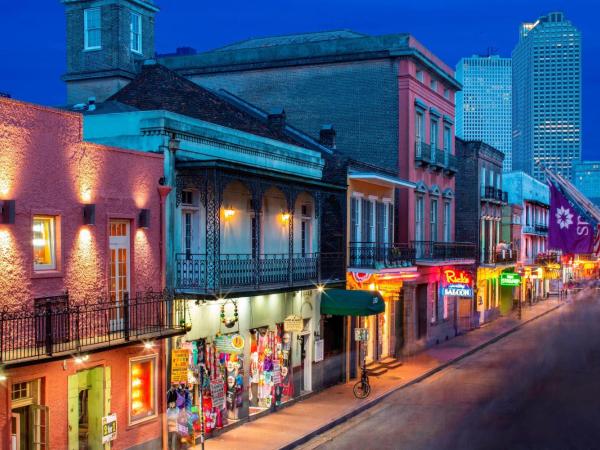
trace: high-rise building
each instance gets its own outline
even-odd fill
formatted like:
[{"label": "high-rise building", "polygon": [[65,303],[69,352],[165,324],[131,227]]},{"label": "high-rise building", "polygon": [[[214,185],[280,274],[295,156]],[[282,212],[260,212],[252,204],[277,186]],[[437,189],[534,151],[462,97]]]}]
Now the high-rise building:
[{"label": "high-rise building", "polygon": [[503,167],[504,171],[512,171],[512,71],[510,58],[503,58],[497,55],[483,56],[474,56],[467,58],[462,58],[457,65],[456,72],[457,79],[463,86],[462,91],[457,92],[456,101],[456,131],[458,136],[466,140],[473,140],[482,141],[503,152],[505,156]]},{"label": "high-rise building", "polygon": [[537,159],[548,167],[570,179],[573,162],[579,160],[581,155],[581,34],[561,12],[554,12],[540,18],[533,23],[521,24],[519,41],[512,54],[513,64],[513,169],[532,174],[539,179],[543,179],[543,173],[535,163]]},{"label": "high-rise building", "polygon": [[591,201],[600,207],[600,182],[598,181],[600,177],[600,161],[582,161],[573,164],[573,175],[572,180],[575,187]]}]

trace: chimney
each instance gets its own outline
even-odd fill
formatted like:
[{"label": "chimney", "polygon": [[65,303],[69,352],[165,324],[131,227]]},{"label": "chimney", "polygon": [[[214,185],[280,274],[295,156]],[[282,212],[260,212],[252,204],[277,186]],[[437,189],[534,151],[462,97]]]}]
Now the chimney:
[{"label": "chimney", "polygon": [[270,111],[268,115],[267,120],[269,128],[277,130],[282,130],[286,125],[286,114],[283,108],[275,108]]},{"label": "chimney", "polygon": [[335,140],[336,136],[336,132],[332,124],[326,124],[321,127],[319,138],[320,144],[332,149],[336,149],[336,144]]}]

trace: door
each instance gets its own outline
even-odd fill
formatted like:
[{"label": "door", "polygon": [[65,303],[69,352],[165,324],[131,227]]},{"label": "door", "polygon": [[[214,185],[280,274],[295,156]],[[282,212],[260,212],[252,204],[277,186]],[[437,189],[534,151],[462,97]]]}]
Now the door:
[{"label": "door", "polygon": [[49,410],[48,406],[42,405],[32,405],[29,407],[30,421],[33,427],[32,442],[32,448],[35,450],[45,450],[48,448],[49,436],[49,426],[48,422],[49,416]]},{"label": "door", "polygon": [[423,244],[424,236],[424,198],[421,196],[417,196],[416,200],[415,223],[415,230],[416,252],[416,257],[418,258],[423,256],[424,252]]},{"label": "door", "polygon": [[105,375],[104,367],[98,367],[82,371],[68,377],[68,450],[100,450],[104,448],[102,441],[102,418],[105,414]]},{"label": "door", "polygon": [[130,237],[129,232],[130,226],[129,221],[117,220],[110,222],[110,236],[109,240],[110,260],[110,278],[109,282],[111,303],[112,301],[116,307],[111,310],[110,327],[111,331],[119,331],[123,330],[123,308],[124,296],[129,293],[130,285]]},{"label": "door", "polygon": [[303,357],[302,361],[303,365],[303,383],[302,388],[303,392],[312,392],[312,365],[314,341],[311,325],[311,319],[304,319],[303,342],[304,349],[302,353]]},{"label": "door", "polygon": [[11,418],[11,450],[21,450],[20,441],[20,415],[17,413],[12,413]]},{"label": "door", "polygon": [[417,315],[417,339],[421,339],[426,337],[427,331],[427,317],[428,319],[427,310],[427,284],[419,284],[416,289]]},{"label": "door", "polygon": [[474,301],[470,298],[457,298],[458,306],[458,327],[459,333],[461,332],[468,331],[471,327],[472,305]]}]

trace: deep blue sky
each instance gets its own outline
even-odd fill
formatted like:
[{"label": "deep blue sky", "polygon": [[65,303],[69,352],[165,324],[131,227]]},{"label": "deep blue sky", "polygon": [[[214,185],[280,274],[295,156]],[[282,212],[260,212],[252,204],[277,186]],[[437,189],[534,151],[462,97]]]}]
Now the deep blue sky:
[{"label": "deep blue sky", "polygon": [[[600,111],[594,104],[600,104],[600,34],[597,17],[600,10],[599,0],[413,0],[277,0],[157,0],[161,10],[157,17],[156,46],[159,53],[169,52],[180,46],[191,46],[199,50],[206,50],[250,37],[310,31],[347,28],[370,34],[410,32],[452,67],[460,57],[485,52],[488,47],[496,48],[501,55],[509,56],[518,38],[518,25],[553,10],[561,10],[583,32],[583,114],[584,122],[583,155],[585,159],[600,159]],[[0,14],[0,91],[6,91],[16,98],[44,104],[63,104],[66,90],[60,78],[65,69],[65,25],[63,7],[59,0],[4,1]]]}]

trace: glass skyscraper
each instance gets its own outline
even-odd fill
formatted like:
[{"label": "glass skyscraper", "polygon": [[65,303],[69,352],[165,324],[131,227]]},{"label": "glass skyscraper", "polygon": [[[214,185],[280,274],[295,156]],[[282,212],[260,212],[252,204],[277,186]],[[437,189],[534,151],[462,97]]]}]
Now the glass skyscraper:
[{"label": "glass skyscraper", "polygon": [[482,56],[475,55],[469,58],[462,58],[457,65],[456,72],[456,77],[463,87],[456,95],[456,132],[458,136],[466,140],[480,140],[503,152],[505,156],[503,167],[504,171],[512,171],[512,74],[510,58],[502,58],[498,55]]},{"label": "glass skyscraper", "polygon": [[540,18],[533,23],[521,24],[519,41],[512,54],[513,64],[513,143],[512,150],[513,169],[532,174],[539,179],[543,179],[542,170],[533,162],[537,160],[571,180],[573,162],[580,160],[581,154],[581,34],[560,12],[554,12]]}]

